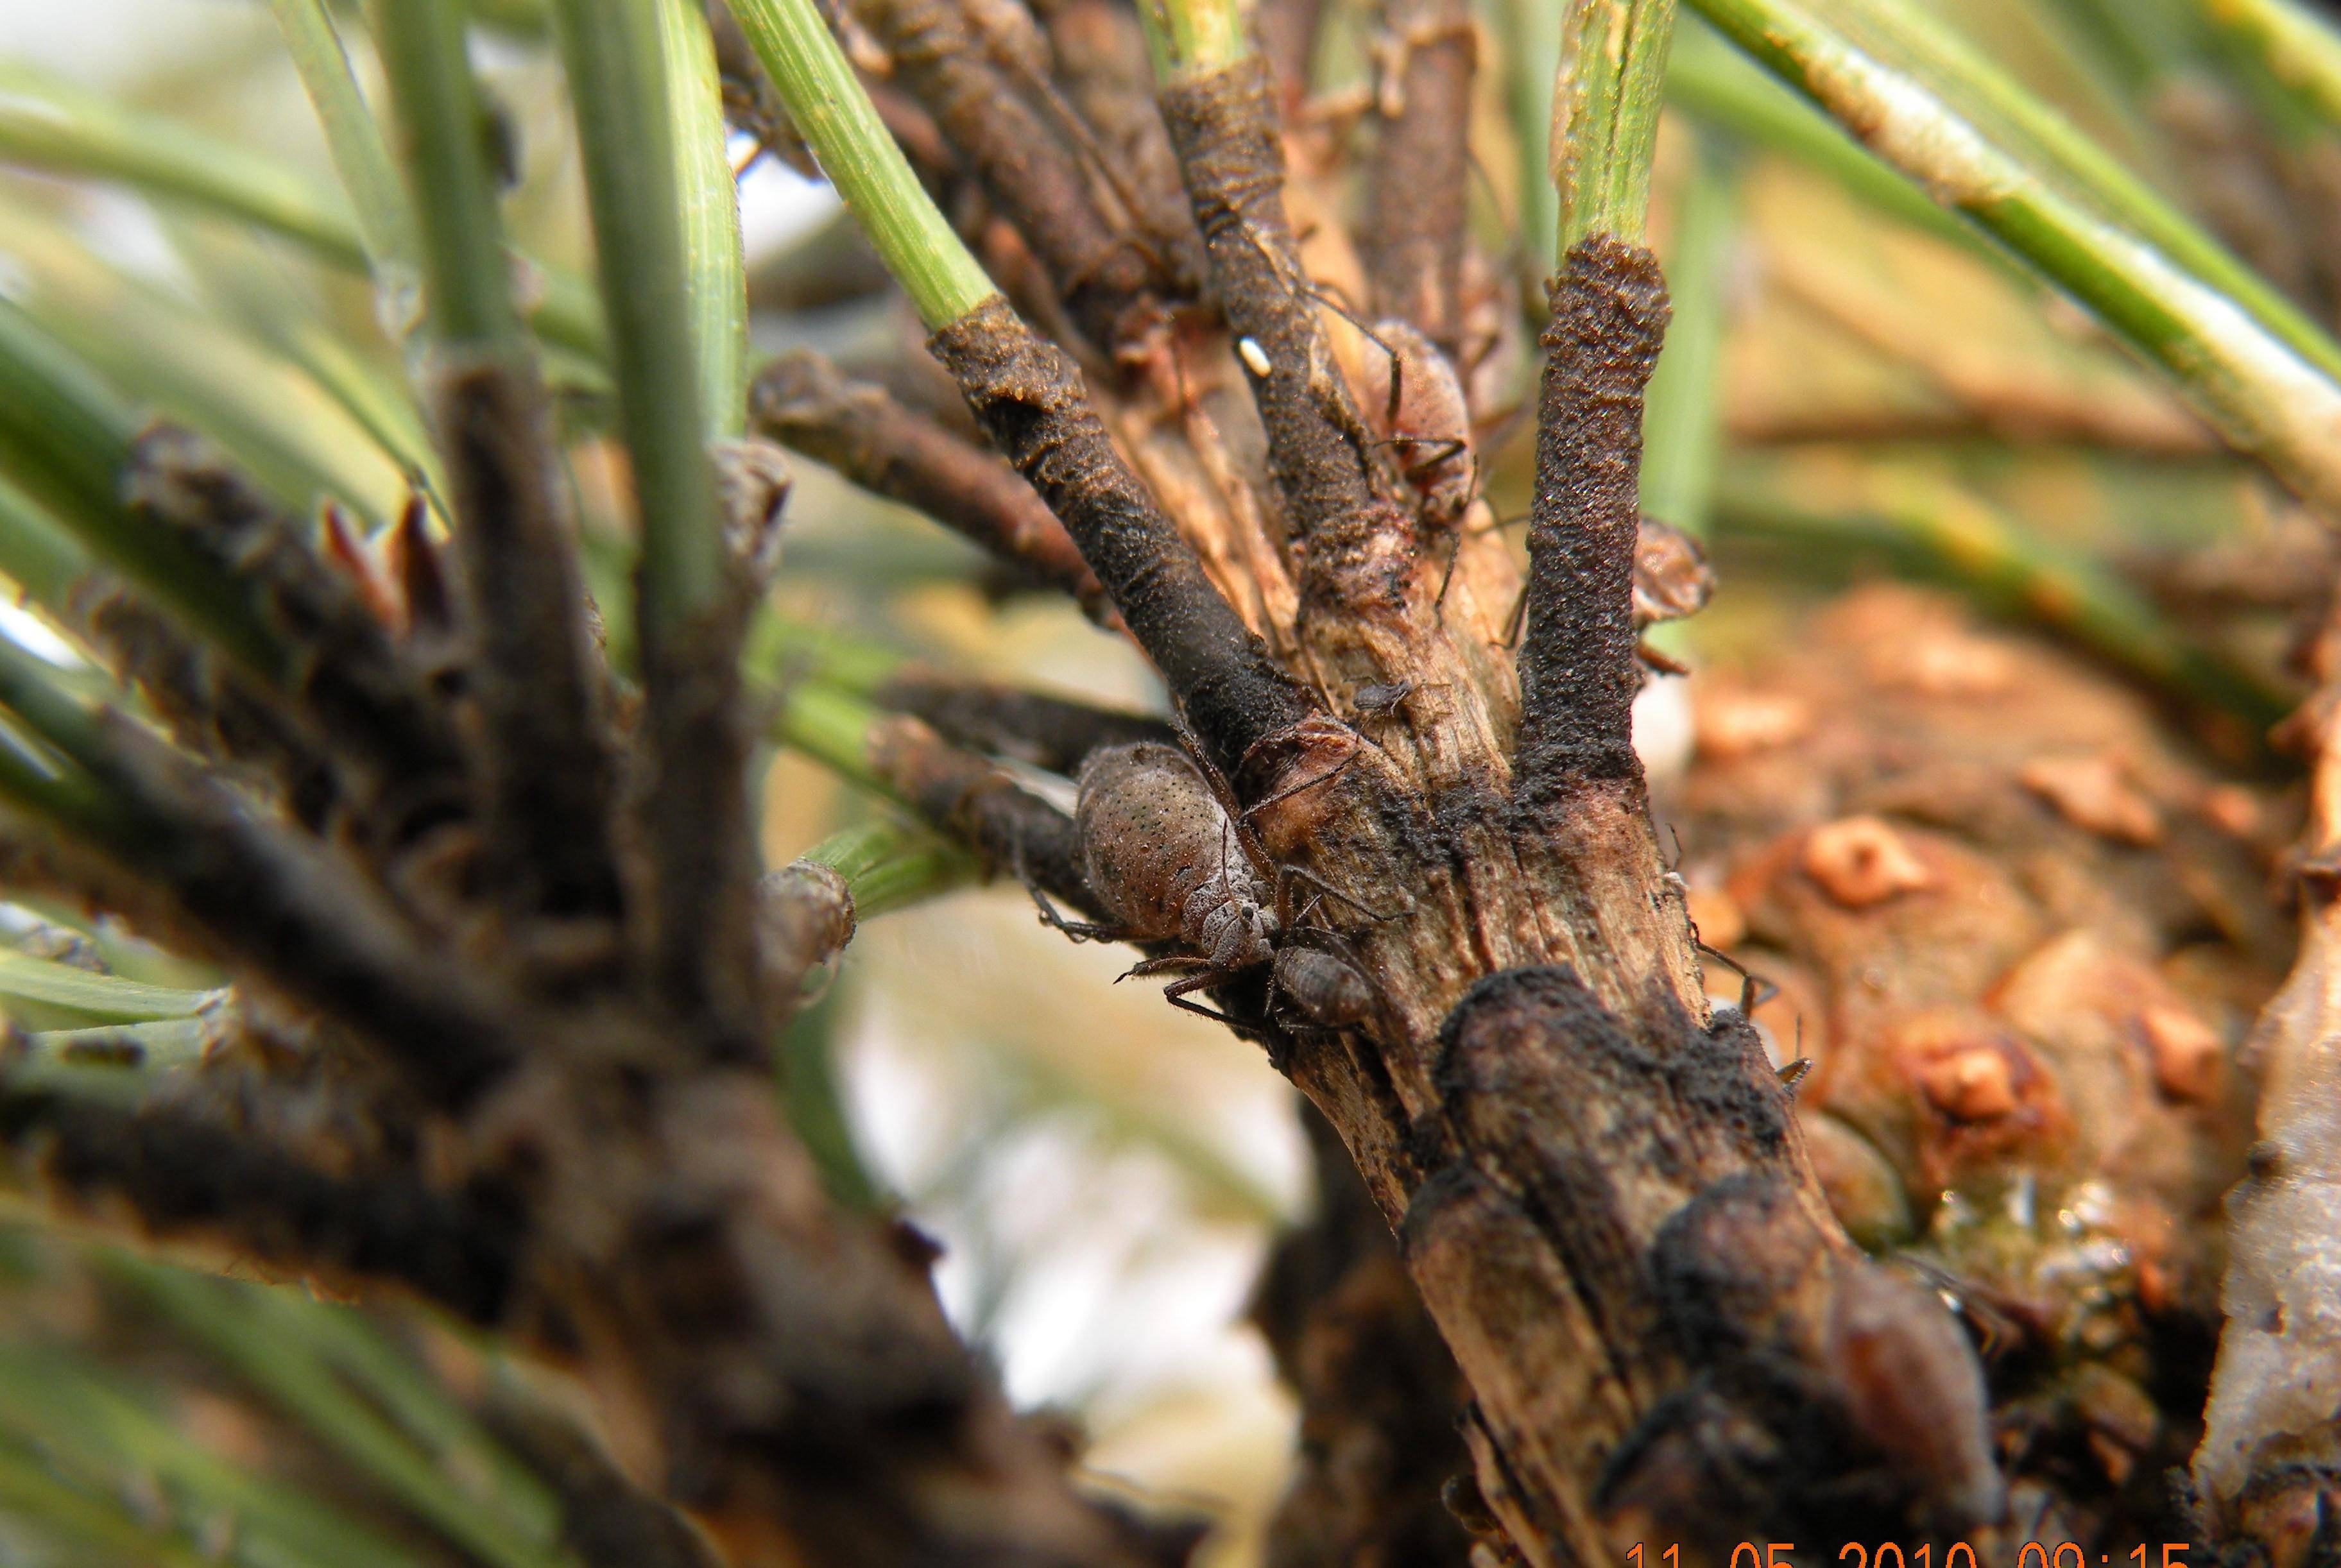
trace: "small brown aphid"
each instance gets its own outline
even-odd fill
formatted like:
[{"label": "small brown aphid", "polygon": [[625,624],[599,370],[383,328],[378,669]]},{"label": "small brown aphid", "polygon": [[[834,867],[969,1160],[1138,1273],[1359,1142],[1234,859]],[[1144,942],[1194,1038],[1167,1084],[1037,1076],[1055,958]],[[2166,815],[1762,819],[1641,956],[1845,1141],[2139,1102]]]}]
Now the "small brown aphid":
[{"label": "small brown aphid", "polygon": [[1478,490],[1478,465],[1468,402],[1456,372],[1441,351],[1420,331],[1403,321],[1384,318],[1372,323],[1364,364],[1363,412],[1377,438],[1394,449],[1401,474],[1420,497],[1425,521],[1440,525],[1452,524],[1468,510]]},{"label": "small brown aphid", "polygon": [[1278,926],[1270,890],[1247,857],[1234,822],[1192,761],[1175,747],[1151,741],[1095,749],[1079,769],[1076,824],[1090,886],[1113,920],[1116,938],[1178,939],[1221,971],[1268,963]]},{"label": "small brown aphid", "polygon": [[1371,985],[1353,964],[1330,951],[1299,943],[1283,947],[1277,952],[1271,972],[1270,1010],[1280,1012],[1279,1002],[1286,1003],[1311,1027],[1331,1030],[1353,1028],[1367,1023],[1373,1016],[1377,1000]]},{"label": "small brown aphid", "polygon": [[1677,528],[1645,514],[1639,521],[1632,575],[1632,615],[1637,633],[1655,624],[1683,619],[1703,609],[1714,591],[1715,579],[1699,542]]},{"label": "small brown aphid", "polygon": [[[1194,970],[1164,989],[1175,1006],[1230,1023],[1226,1016],[1183,998],[1276,958],[1279,939],[1300,924],[1292,911],[1292,891],[1304,884],[1374,918],[1383,918],[1295,867],[1280,867],[1271,884],[1260,875],[1238,826],[1195,763],[1180,749],[1157,742],[1139,742],[1094,749],[1080,768],[1075,822],[1087,882],[1111,921],[1095,925],[1067,921],[1041,899],[1042,919],[1079,939],[1177,941],[1190,952],[1147,959],[1130,971],[1136,976]],[[1336,1006],[1338,980],[1317,967],[1295,978],[1330,1008]],[[1320,942],[1340,940],[1326,931]]]},{"label": "small brown aphid", "polygon": [[1385,718],[1397,713],[1417,689],[1417,684],[1410,680],[1391,683],[1373,683],[1357,689],[1350,696],[1353,714],[1362,719]]}]

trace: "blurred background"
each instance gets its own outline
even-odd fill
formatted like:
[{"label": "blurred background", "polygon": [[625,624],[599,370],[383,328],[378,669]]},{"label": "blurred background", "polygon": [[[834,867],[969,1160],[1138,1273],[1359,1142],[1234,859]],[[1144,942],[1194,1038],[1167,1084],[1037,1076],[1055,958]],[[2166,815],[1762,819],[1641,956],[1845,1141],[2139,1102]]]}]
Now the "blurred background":
[{"label": "blurred background", "polygon": [[[1310,1183],[1288,1087],[1249,1046],[1161,1002],[1158,987],[1111,984],[1134,959],[1124,948],[1073,946],[1040,927],[1029,898],[1012,886],[968,891],[869,923],[789,1046],[800,1071],[833,1062],[852,1154],[873,1191],[895,1195],[943,1250],[936,1275],[951,1315],[999,1363],[1013,1399],[1075,1414],[1092,1435],[1092,1464],[1162,1501],[1195,1505],[1227,1522],[1217,1548],[1240,1562],[1281,1484],[1294,1417],[1243,1307],[1272,1232],[1307,1207]],[[984,670],[1148,707],[1158,701],[1143,661],[1071,612],[1029,601],[995,608],[972,583],[982,562],[953,538],[802,464],[791,511],[788,603],[803,625],[892,630],[898,643]],[[165,359],[234,350],[224,332],[181,339],[224,295],[293,290],[319,319],[365,327],[366,295],[244,236],[102,188],[0,169],[0,287],[75,320],[136,313],[140,338]],[[333,180],[324,144],[265,5],[225,0],[0,0],[0,105],[24,72],[100,92],[259,150],[321,185]],[[583,261],[582,195],[551,50],[514,40],[483,58],[519,151],[515,228],[547,258]],[[752,270],[774,268],[836,218],[831,194],[766,157],[740,181],[744,238]],[[765,840],[771,864],[782,862],[868,809],[817,765],[786,755],[771,761]],[[22,1288],[0,1299],[0,1336],[55,1335],[67,1261],[27,1246]],[[337,406],[298,370],[276,362],[274,423],[297,442],[347,450]],[[267,1454],[269,1429],[238,1412],[233,1378],[218,1396],[179,1402],[172,1414],[224,1457]],[[819,345],[840,353],[886,341],[891,317],[848,311],[819,326]],[[401,476],[385,466],[355,473],[364,501],[393,505]],[[808,337],[760,320],[757,348],[774,352]],[[10,1543],[0,1522],[0,1563],[44,1550],[36,1537]],[[177,392],[200,399],[206,378],[191,366]],[[74,1337],[96,1337],[95,1320],[75,1320]]]}]

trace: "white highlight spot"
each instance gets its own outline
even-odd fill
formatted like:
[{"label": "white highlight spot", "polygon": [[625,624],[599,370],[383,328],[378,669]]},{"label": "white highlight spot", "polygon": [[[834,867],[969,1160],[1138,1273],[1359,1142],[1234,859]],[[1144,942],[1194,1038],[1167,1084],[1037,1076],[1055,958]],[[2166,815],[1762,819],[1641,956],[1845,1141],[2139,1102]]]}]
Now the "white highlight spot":
[{"label": "white highlight spot", "polygon": [[1263,348],[1252,337],[1246,336],[1238,338],[1235,345],[1239,357],[1256,377],[1267,378],[1272,372],[1272,363]]}]

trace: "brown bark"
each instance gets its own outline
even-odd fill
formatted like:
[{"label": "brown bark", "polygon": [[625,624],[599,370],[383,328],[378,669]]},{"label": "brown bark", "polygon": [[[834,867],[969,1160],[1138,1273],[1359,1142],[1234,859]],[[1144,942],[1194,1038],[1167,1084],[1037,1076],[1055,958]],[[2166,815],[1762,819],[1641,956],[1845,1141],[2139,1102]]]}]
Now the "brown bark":
[{"label": "brown bark", "polygon": [[447,459],[468,630],[478,643],[468,670],[481,724],[473,741],[490,876],[504,886],[517,910],[606,919],[620,904],[610,809],[614,786],[589,640],[572,520],[550,451],[550,412],[533,366],[488,360],[443,366],[435,391],[435,418]]}]

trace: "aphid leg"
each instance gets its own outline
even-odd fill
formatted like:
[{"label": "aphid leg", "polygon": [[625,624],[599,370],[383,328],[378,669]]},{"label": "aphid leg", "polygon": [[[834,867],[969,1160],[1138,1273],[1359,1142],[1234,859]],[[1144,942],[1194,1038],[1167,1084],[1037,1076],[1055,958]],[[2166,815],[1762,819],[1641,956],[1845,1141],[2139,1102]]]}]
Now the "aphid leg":
[{"label": "aphid leg", "polygon": [[[1463,542],[1462,530],[1450,531],[1446,542],[1447,551],[1440,584],[1434,600],[1434,613],[1439,616],[1443,626],[1443,603],[1455,575]],[[1475,456],[1475,489],[1477,483]]]},{"label": "aphid leg", "polygon": [[1243,809],[1240,815],[1246,824],[1257,813],[1301,793],[1338,779],[1354,761],[1362,749],[1363,740],[1353,739],[1350,749],[1339,763],[1315,775],[1300,780]]},{"label": "aphid leg", "polygon": [[1737,960],[1694,936],[1694,947],[1700,955],[1711,958],[1740,977],[1743,980],[1738,1009],[1743,1017],[1752,1017],[1753,1011],[1779,994],[1779,986],[1755,974]]},{"label": "aphid leg", "polygon": [[1804,1053],[1802,1044],[1803,1024],[1802,1015],[1798,1015],[1796,1027],[1797,1056],[1776,1070],[1780,1082],[1793,1094],[1813,1066],[1812,1058]]},{"label": "aphid leg", "polygon": [[1014,854],[1012,869],[1018,880],[1034,902],[1042,924],[1059,931],[1076,942],[1088,940],[1118,941],[1129,939],[1134,934],[1121,927],[1069,919],[1051,903],[1026,868],[1020,842]]},{"label": "aphid leg", "polygon": [[1230,978],[1230,972],[1214,965],[1209,969],[1165,987],[1163,996],[1172,1006],[1240,1030],[1247,1027],[1224,1011],[1184,999],[1191,993],[1217,985]]},{"label": "aphid leg", "polygon": [[1131,939],[1135,934],[1122,927],[1068,919],[1051,903],[1040,889],[1028,884],[1027,889],[1038,908],[1042,923],[1077,942],[1091,940],[1114,942]]},{"label": "aphid leg", "polygon": [[[1184,969],[1195,971],[1164,988],[1163,997],[1173,1006],[1225,1025],[1242,1035],[1257,1034],[1258,1025],[1247,1025],[1226,1012],[1184,999],[1190,994],[1230,980],[1239,972],[1196,955],[1168,955],[1141,961],[1116,980],[1172,973]],[[1272,1010],[1275,980],[1271,970],[1270,1007]]]},{"label": "aphid leg", "polygon": [[1524,587],[1507,617],[1505,630],[1499,645],[1507,649],[1518,649],[1524,627],[1529,595]]},{"label": "aphid leg", "polygon": [[[1333,311],[1390,359],[1390,377],[1384,418],[1385,429],[1396,422],[1403,389],[1402,361],[1397,350],[1379,334],[1350,303],[1340,298],[1332,287],[1300,274],[1292,287],[1305,298]],[[1356,418],[1348,412],[1347,400],[1334,399],[1331,406],[1343,411],[1338,422],[1349,427],[1346,432],[1351,441],[1368,451],[1375,444],[1367,431],[1354,428]]]},{"label": "aphid leg", "polygon": [[1470,443],[1459,438],[1448,437],[1393,435],[1373,443],[1379,446],[1430,447],[1439,449],[1430,455],[1408,461],[1402,471],[1410,478],[1454,456],[1469,450]]},{"label": "aphid leg", "polygon": [[1191,954],[1171,954],[1142,959],[1116,978],[1116,983],[1133,978],[1143,978],[1162,974],[1215,968],[1209,959]]},{"label": "aphid leg", "polygon": [[1340,314],[1370,342],[1381,351],[1390,362],[1389,384],[1385,399],[1383,423],[1385,429],[1394,428],[1400,407],[1403,386],[1402,362],[1395,346],[1387,342],[1356,314],[1342,305],[1331,303],[1330,297],[1320,291],[1316,297],[1328,303]]},{"label": "aphid leg", "polygon": [[1350,908],[1373,923],[1387,923],[1414,912],[1414,905],[1410,899],[1403,908],[1387,913],[1379,911],[1330,884],[1304,868],[1292,865],[1279,866],[1275,878],[1276,903],[1280,929],[1293,928],[1292,894],[1295,888],[1304,885],[1316,890],[1317,897],[1311,900],[1307,912],[1313,911],[1316,904],[1329,898]]}]

